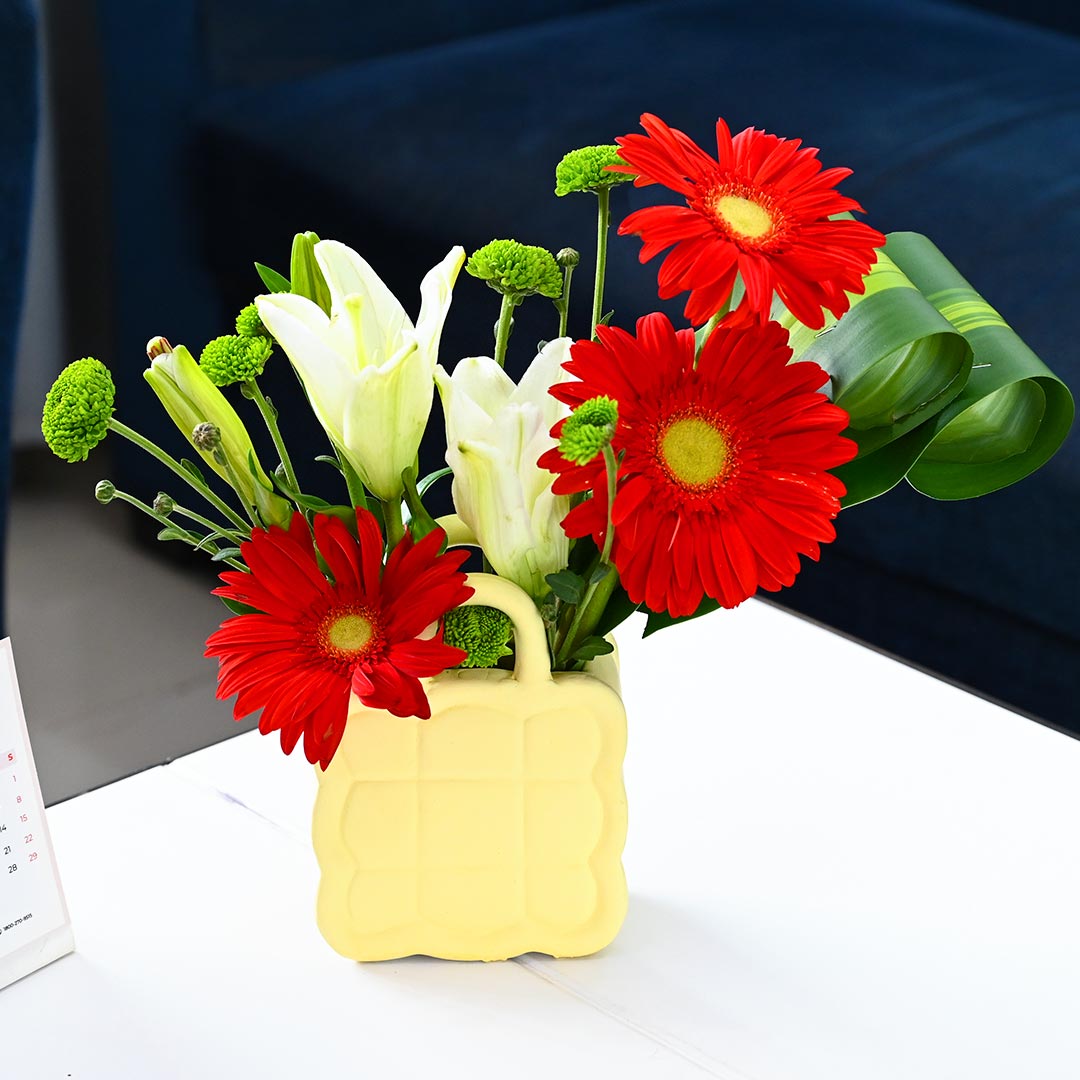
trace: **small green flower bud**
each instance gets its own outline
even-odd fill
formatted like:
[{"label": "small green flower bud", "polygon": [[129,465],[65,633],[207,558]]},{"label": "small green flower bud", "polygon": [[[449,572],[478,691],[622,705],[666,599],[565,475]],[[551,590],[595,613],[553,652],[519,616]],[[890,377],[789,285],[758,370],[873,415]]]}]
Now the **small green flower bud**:
[{"label": "small green flower bud", "polygon": [[603,428],[587,425],[577,429],[564,431],[560,438],[559,445],[560,454],[568,461],[575,465],[582,466],[589,464],[610,441],[610,432]]},{"label": "small green flower bud", "polygon": [[321,241],[316,233],[310,232],[295,234],[291,255],[290,272],[292,293],[303,296],[319,305],[328,316],[331,310],[331,298],[328,286],[314,253],[314,246]]},{"label": "small green flower bud", "polygon": [[271,342],[265,337],[247,337],[236,335],[226,335],[214,339],[205,346],[200,357],[199,365],[213,383],[221,388],[239,382],[246,382],[261,375],[272,350]]},{"label": "small green flower bud", "polygon": [[598,396],[587,400],[576,408],[567,422],[567,426],[579,427],[584,425],[599,426],[614,426],[618,419],[618,403],[614,399],[604,396]]},{"label": "small green flower bud", "polygon": [[70,462],[85,460],[92,449],[105,438],[114,411],[115,387],[108,369],[96,358],[87,357],[71,363],[61,372],[47,395],[42,416],[42,432],[49,447],[57,456]]},{"label": "small green flower bud", "polygon": [[235,324],[237,334],[243,337],[272,339],[272,336],[260,319],[256,303],[251,303],[243,308],[237,316]]},{"label": "small green flower bud", "polygon": [[556,255],[556,262],[562,268],[567,269],[571,269],[575,268],[579,265],[581,257],[579,252],[575,249],[567,247],[560,250]]},{"label": "small green flower bud", "polygon": [[566,460],[578,466],[587,465],[610,443],[615,431],[618,415],[617,403],[611,398],[599,396],[582,403],[564,423],[559,443],[559,451]]},{"label": "small green flower bud", "polygon": [[104,505],[112,501],[116,495],[116,489],[114,484],[108,480],[100,480],[95,487],[95,498]]},{"label": "small green flower bud", "polygon": [[217,426],[208,422],[204,422],[197,425],[192,432],[191,437],[193,445],[198,449],[207,452],[211,452],[217,449],[221,443],[221,434]]},{"label": "small green flower bud", "polygon": [[175,502],[169,495],[163,492],[159,492],[156,497],[152,505],[153,511],[166,517],[175,510]]},{"label": "small green flower bud", "polygon": [[146,351],[148,359],[152,360],[159,356],[172,352],[174,350],[166,337],[158,335],[152,338],[147,342]]},{"label": "small green flower bud", "polygon": [[468,656],[459,666],[463,668],[490,668],[496,666],[500,658],[512,654],[507,646],[513,631],[513,626],[509,617],[499,609],[478,605],[471,605],[452,609],[444,618],[444,643],[468,652]]},{"label": "small green flower bud", "polygon": [[626,164],[619,155],[619,147],[613,144],[584,147],[568,152],[555,168],[556,185],[555,192],[558,197],[572,192],[585,191],[594,192],[602,188],[609,188],[626,181],[634,179],[634,173],[607,172],[608,166],[619,166],[625,168]]},{"label": "small green flower bud", "polygon": [[561,296],[563,284],[561,271],[551,252],[542,247],[525,245],[513,240],[494,240],[473,253],[464,269],[471,275],[487,282],[492,289],[505,295],[518,298],[537,293],[555,299]]}]

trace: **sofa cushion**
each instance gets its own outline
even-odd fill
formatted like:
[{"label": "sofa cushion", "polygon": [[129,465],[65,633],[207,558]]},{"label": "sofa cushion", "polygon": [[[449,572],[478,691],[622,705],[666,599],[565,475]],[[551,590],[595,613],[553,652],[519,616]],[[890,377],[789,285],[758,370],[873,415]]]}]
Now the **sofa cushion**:
[{"label": "sofa cushion", "polygon": [[474,35],[576,15],[586,11],[620,6],[620,0],[473,0],[466,3],[447,3],[442,0],[415,0],[406,7],[366,3],[355,0],[321,0],[317,5],[301,0],[202,0],[198,11],[205,71],[216,86],[256,85],[271,79],[293,78],[308,75],[348,63],[394,53],[412,51]]},{"label": "sofa cushion", "polygon": [[0,381],[0,636],[3,632],[3,557],[10,481],[11,415],[14,393],[17,336],[23,293],[30,215],[34,156],[37,138],[37,66],[36,13],[29,0],[15,0],[0,6]]},{"label": "sofa cushion", "polygon": [[[1069,313],[1080,288],[1075,249],[1080,227],[1079,41],[973,10],[939,4],[833,0],[815,5],[812,20],[801,0],[759,5],[710,0],[680,0],[593,13],[372,60],[301,81],[219,95],[200,113],[209,258],[227,291],[234,283],[238,251],[270,260],[298,227],[345,239],[360,249],[407,301],[422,275],[454,242],[472,249],[494,236],[513,235],[526,242],[580,247],[585,255],[577,286],[578,331],[584,329],[594,214],[590,197],[554,198],[552,170],[564,150],[636,129],[638,112],[653,111],[706,144],[718,112],[737,130],[748,123],[822,147],[822,160],[856,170],[843,189],[863,202],[873,225],[925,232],[1068,384],[1080,383]],[[989,652],[943,613],[963,602],[1003,613],[1002,634],[1024,624],[1075,649],[1080,639],[1075,587],[1062,588],[1080,527],[1080,445],[1073,438],[1039,475],[1011,489],[971,503],[935,504],[905,489],[841,515],[839,540],[807,576],[806,605],[816,615],[922,663],[955,676],[1053,720],[1077,688],[1076,673],[1037,670],[1038,645],[1019,649],[1029,674],[1023,687],[994,676]],[[613,240],[607,296],[619,322],[655,308],[655,265],[637,265],[638,241]],[[496,298],[477,283],[464,278],[456,292],[444,356],[486,349]],[[536,338],[553,333],[549,307],[526,304],[512,347],[511,368],[526,363]],[[664,192],[616,191],[615,215],[663,197]],[[853,595],[844,582],[852,566],[871,581]],[[994,647],[1004,656],[1017,650],[1000,637]],[[799,588],[782,598],[798,607]]]}]

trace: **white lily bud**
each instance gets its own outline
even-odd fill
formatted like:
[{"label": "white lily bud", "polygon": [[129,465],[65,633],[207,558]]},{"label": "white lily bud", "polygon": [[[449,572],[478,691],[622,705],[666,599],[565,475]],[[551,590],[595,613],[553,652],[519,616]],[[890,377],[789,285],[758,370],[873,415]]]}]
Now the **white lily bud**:
[{"label": "white lily bud", "polygon": [[421,285],[421,310],[416,326],[374,271],[355,251],[335,241],[320,241],[313,250],[331,293],[331,315],[303,296],[281,293],[257,297],[256,302],[262,321],[288,355],[303,382],[319,422],[371,492],[383,501],[400,498],[403,490],[402,473],[414,464],[433,401],[433,376],[443,324],[450,305],[453,285],[464,260],[464,249],[456,247],[426,275]]},{"label": "white lily bud", "polygon": [[456,511],[473,532],[495,571],[538,599],[548,591],[546,575],[566,568],[570,546],[560,523],[570,510],[569,496],[556,496],[551,492],[552,474],[536,465],[540,456],[556,444],[549,431],[569,410],[547,392],[551,386],[569,377],[561,365],[569,359],[570,338],[560,338],[546,344],[517,385],[491,357],[469,357],[459,362],[451,376],[439,366],[435,375],[446,417],[448,446],[446,459],[453,471],[453,495]]}]

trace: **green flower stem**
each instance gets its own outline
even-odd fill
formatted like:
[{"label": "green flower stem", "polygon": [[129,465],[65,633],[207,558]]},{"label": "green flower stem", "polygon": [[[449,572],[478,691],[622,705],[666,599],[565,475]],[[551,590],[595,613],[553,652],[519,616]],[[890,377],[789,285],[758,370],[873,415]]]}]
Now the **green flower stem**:
[{"label": "green flower stem", "polygon": [[230,539],[237,543],[243,542],[250,539],[250,531],[240,532],[234,529],[227,529],[212,520],[178,504],[174,506],[173,514],[192,520],[215,532],[222,533]]},{"label": "green flower stem", "polygon": [[595,327],[599,324],[603,314],[603,298],[607,256],[607,245],[610,222],[610,187],[597,188],[598,211],[596,269],[592,318],[593,335],[595,338]]},{"label": "green flower stem", "polygon": [[592,634],[609,601],[618,581],[618,574],[614,566],[608,565],[606,575],[598,582],[589,586],[581,602],[577,607],[575,614],[556,656],[556,667],[561,669],[581,642]]},{"label": "green flower stem", "polygon": [[403,537],[405,532],[403,523],[400,499],[390,499],[382,501],[383,516],[385,525],[388,550],[392,550]]},{"label": "green flower stem", "polygon": [[702,338],[702,346],[707,342],[725,314],[723,311],[719,311],[711,317],[706,325]]},{"label": "green flower stem", "polygon": [[731,298],[730,295],[728,299],[721,307],[708,321],[701,332],[700,343],[697,349],[697,355],[700,355],[701,350],[712,335],[714,331],[730,310],[731,306]]},{"label": "green flower stem", "polygon": [[512,330],[513,320],[513,312],[516,305],[515,299],[507,293],[503,293],[498,322],[496,326],[495,343],[495,353],[494,358],[500,367],[504,367],[509,338]]},{"label": "green flower stem", "polygon": [[[214,555],[219,549],[215,543],[204,543],[206,537],[201,537],[186,530],[180,530],[178,526],[166,516],[155,511],[150,506],[133,496],[121,491],[117,490],[113,497],[129,504],[140,510],[165,527],[175,529],[183,534],[176,539],[181,539],[190,546],[194,548],[200,548]],[[247,572],[247,568],[243,563],[231,558],[220,560],[239,570]]]},{"label": "green flower stem", "polygon": [[114,418],[109,420],[109,429],[117,434],[126,438],[154,457],[187,483],[224,516],[246,534],[250,534],[250,525],[205,484],[200,481],[176,460],[155,444]]},{"label": "green flower stem", "polygon": [[[232,463],[219,447],[213,452],[214,460],[225,470],[230,484],[239,497],[242,489],[240,482]],[[255,528],[261,528],[262,524],[255,509],[245,502],[244,509],[250,520],[251,525]]]},{"label": "green flower stem", "polygon": [[361,480],[344,453],[335,444],[334,449],[342,473],[345,479],[350,502],[354,508],[369,509],[367,495]]},{"label": "green flower stem", "polygon": [[565,337],[567,333],[569,313],[569,305],[571,282],[574,268],[570,266],[564,268],[564,278],[562,298],[556,304],[560,314],[559,337]]},{"label": "green flower stem", "polygon": [[606,467],[608,511],[604,545],[600,557],[602,565],[609,565],[614,536],[613,509],[615,500],[618,471],[618,465],[610,441],[604,445],[602,451]]},{"label": "green flower stem", "polygon": [[275,446],[286,475],[286,479],[291,489],[296,492],[300,490],[297,478],[277,422],[276,412],[264,395],[254,378],[244,384],[251,398],[255,402],[262,415]]}]

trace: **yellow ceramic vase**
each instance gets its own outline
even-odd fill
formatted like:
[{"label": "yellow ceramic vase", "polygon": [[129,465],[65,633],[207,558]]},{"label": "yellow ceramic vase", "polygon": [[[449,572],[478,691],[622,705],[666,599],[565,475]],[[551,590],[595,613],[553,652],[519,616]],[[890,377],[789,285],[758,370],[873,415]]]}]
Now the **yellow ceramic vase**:
[{"label": "yellow ceramic vase", "polygon": [[456,960],[498,960],[533,951],[564,957],[592,954],[614,940],[626,913],[627,893],[621,858],[628,823],[622,771],[627,729],[614,654],[597,659],[585,673],[550,673],[544,627],[532,600],[510,581],[489,575],[470,575],[474,603],[503,609],[514,621],[516,670],[453,670],[426,681],[431,719],[399,718],[353,700],[342,744],[326,772],[316,768],[320,780],[313,821],[313,842],[322,873],[317,906],[319,928],[332,947],[347,958],[368,961],[422,954]]}]

